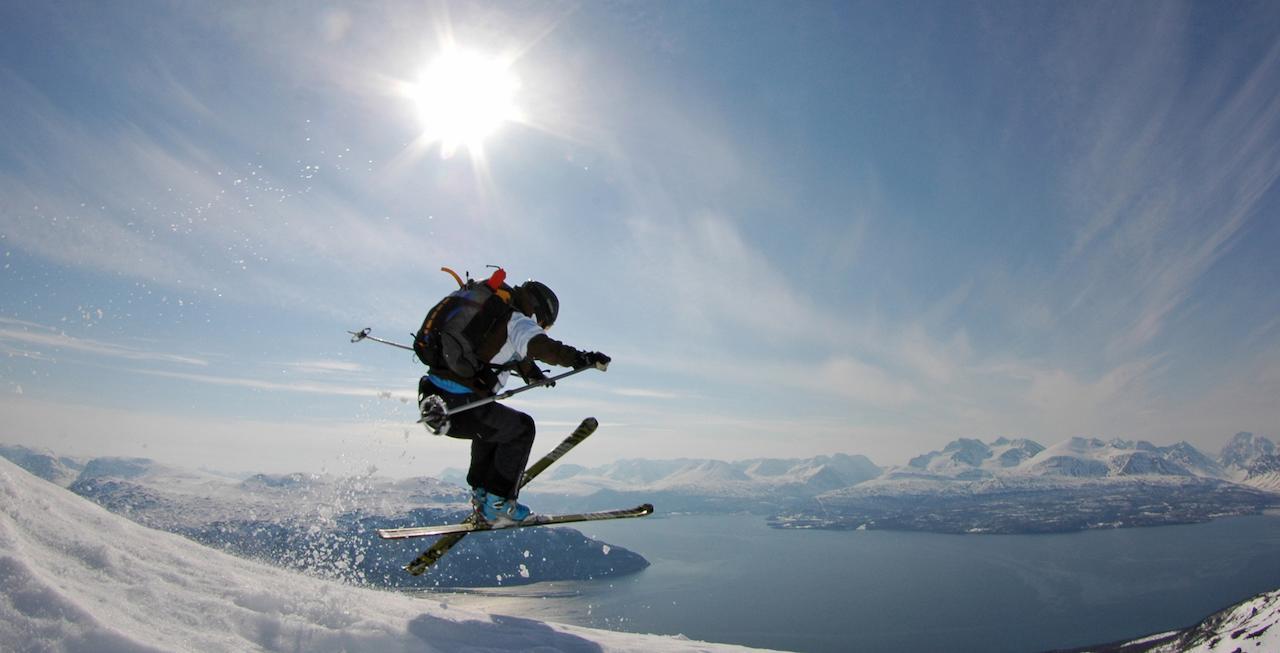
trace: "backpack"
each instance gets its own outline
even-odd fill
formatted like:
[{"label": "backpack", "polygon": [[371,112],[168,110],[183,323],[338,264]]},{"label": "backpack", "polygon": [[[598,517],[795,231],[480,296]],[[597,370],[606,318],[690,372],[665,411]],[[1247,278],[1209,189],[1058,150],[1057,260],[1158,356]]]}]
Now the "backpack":
[{"label": "backpack", "polygon": [[413,348],[419,360],[434,370],[445,371],[475,387],[490,388],[497,384],[497,373],[502,368],[488,363],[505,342],[505,328],[513,311],[510,288],[504,284],[506,273],[501,267],[483,282],[469,279],[464,284],[457,274],[447,268],[441,268],[454,276],[460,287],[437,303],[427,314],[414,339]]}]

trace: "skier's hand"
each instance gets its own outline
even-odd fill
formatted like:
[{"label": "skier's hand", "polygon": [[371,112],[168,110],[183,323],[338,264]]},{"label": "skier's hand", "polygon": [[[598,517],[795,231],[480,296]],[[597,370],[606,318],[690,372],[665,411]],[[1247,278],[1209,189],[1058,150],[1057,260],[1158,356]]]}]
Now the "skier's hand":
[{"label": "skier's hand", "polygon": [[536,366],[534,366],[530,375],[530,378],[526,380],[532,383],[533,382],[545,382],[543,387],[551,388],[555,387],[556,383],[555,381],[548,381],[548,377],[546,376],[545,372]]},{"label": "skier's hand", "polygon": [[[536,363],[530,359],[526,359],[516,370],[522,377],[527,384],[531,384],[539,382],[547,381],[548,378],[543,370],[540,369]],[[555,387],[555,381],[544,383],[545,387]]]},{"label": "skier's hand", "polygon": [[594,367],[603,371],[606,370],[608,365],[611,361],[610,357],[600,352],[581,352],[577,358],[574,365],[575,368]]}]

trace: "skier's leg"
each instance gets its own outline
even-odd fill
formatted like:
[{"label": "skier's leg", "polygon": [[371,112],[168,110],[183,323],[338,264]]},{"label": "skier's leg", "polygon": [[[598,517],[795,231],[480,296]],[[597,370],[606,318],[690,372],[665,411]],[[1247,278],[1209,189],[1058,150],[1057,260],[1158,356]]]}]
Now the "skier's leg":
[{"label": "skier's leg", "polygon": [[467,476],[467,482],[473,488],[483,488],[487,491],[487,482],[494,463],[494,456],[497,446],[474,436],[471,442],[471,453],[470,464]]},{"label": "skier's leg", "polygon": [[[499,508],[516,521],[522,521],[530,514],[528,509],[515,501],[536,434],[534,420],[526,414],[495,402],[450,416],[446,434],[452,437],[472,440],[471,461],[468,472],[468,482],[473,488],[473,501],[496,504],[482,511],[489,520],[490,508]],[[441,389],[424,377],[420,387],[420,395],[427,393],[438,394],[448,406],[455,407],[467,403],[474,396],[433,391]],[[484,497],[487,492],[491,500]]]},{"label": "skier's leg", "polygon": [[519,482],[524,472],[536,435],[536,429],[533,419],[528,415],[500,404],[494,403],[456,415],[453,429],[473,435],[472,466],[469,472],[468,481],[483,487],[490,493],[508,499],[516,499],[519,489]]}]

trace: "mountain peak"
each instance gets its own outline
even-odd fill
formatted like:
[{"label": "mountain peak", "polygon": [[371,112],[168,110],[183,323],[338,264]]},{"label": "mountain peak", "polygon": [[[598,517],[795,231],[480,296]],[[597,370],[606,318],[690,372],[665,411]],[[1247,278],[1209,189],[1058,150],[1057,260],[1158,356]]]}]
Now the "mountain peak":
[{"label": "mountain peak", "polygon": [[1270,439],[1247,432],[1239,432],[1225,445],[1220,454],[1219,461],[1224,467],[1236,470],[1245,470],[1258,457],[1276,455],[1276,446]]}]

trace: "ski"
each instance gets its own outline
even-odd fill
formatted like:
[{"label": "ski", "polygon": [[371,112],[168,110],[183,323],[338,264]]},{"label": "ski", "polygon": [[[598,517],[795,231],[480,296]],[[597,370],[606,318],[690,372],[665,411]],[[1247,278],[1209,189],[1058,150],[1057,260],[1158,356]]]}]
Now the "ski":
[{"label": "ski", "polygon": [[[581,422],[579,426],[554,449],[526,469],[520,484],[522,488],[551,465],[598,429],[598,421],[590,416]],[[463,539],[470,530],[450,534],[440,538],[405,567],[406,572],[416,576],[424,573]],[[464,523],[472,523],[476,521],[474,513],[467,517]]]},{"label": "ski", "polygon": [[459,534],[490,530],[500,530],[594,521],[634,518],[648,516],[654,512],[653,504],[644,504],[633,508],[607,511],[539,516],[530,521],[517,523],[497,529],[472,518],[460,523],[431,526],[384,529],[379,529],[378,534],[384,539],[403,539],[428,536]]},{"label": "ski", "polygon": [[554,449],[527,468],[518,487],[522,488],[575,447],[596,431],[599,422],[593,417],[588,417],[581,422],[579,426]]}]

